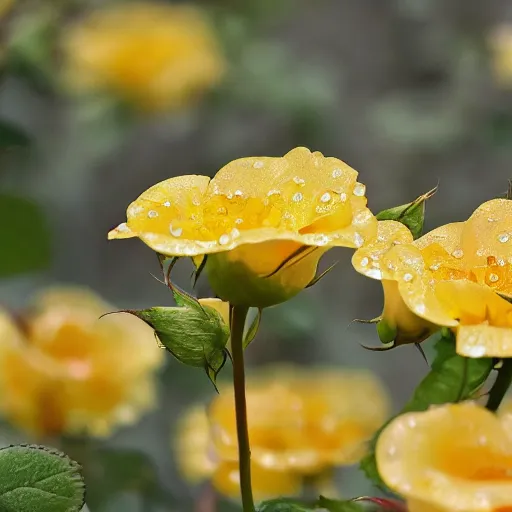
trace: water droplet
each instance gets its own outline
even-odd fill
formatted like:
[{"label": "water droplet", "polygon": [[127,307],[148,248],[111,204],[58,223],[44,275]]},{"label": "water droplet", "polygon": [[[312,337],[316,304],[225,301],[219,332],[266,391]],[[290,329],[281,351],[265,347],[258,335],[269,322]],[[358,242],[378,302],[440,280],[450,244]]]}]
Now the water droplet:
[{"label": "water droplet", "polygon": [[239,224],[243,223],[243,219],[242,218],[238,218],[235,220],[235,224]]},{"label": "water droplet", "polygon": [[273,195],[277,195],[280,194],[280,191],[277,189],[271,189],[267,194],[268,198],[269,197]]},{"label": "water droplet", "polygon": [[365,258],[362,258],[361,263],[360,261],[361,266],[365,267],[366,266],[369,264],[369,259],[367,257],[363,257]]},{"label": "water droplet", "polygon": [[149,210],[147,216],[148,214],[148,218],[154,218],[158,217],[158,212],[154,210]]},{"label": "water droplet", "polygon": [[129,232],[130,230],[127,225],[126,223],[122,223],[117,227],[117,231],[122,232]]},{"label": "water droplet", "polygon": [[487,219],[489,223],[495,222],[497,220],[495,219],[490,217]]},{"label": "water droplet", "polygon": [[356,183],[353,190],[353,194],[357,196],[361,197],[365,195],[366,189],[365,185],[361,183]]},{"label": "water droplet", "polygon": [[465,352],[468,357],[475,358],[479,358],[486,354],[484,353],[486,352],[485,347],[484,347],[480,345],[474,345],[476,346],[465,347]]},{"label": "water droplet", "polygon": [[192,200],[192,204],[196,206],[200,206],[201,205],[201,201],[197,198],[195,198]]},{"label": "water droplet", "polygon": [[335,168],[332,172],[332,176],[333,178],[337,178],[341,176],[342,174],[342,170],[339,168]]},{"label": "water droplet", "polygon": [[387,449],[387,454],[391,457],[392,457],[396,454],[397,450],[395,446],[393,445]]},{"label": "water droplet", "polygon": [[451,255],[456,258],[459,259],[463,257],[463,251],[460,249],[456,249],[458,250],[454,250]]},{"label": "water droplet", "polygon": [[226,195],[227,199],[231,200],[233,198],[233,194],[230,192]]},{"label": "water droplet", "polygon": [[303,185],[305,184],[305,180],[297,176],[296,175],[293,179],[294,183],[298,185]]},{"label": "water droplet", "polygon": [[253,167],[257,169],[260,169],[264,167],[264,162],[258,160],[254,162]]},{"label": "water droplet", "polygon": [[220,215],[226,215],[227,213],[227,209],[224,207],[222,206],[217,209],[217,213]]},{"label": "water droplet", "polygon": [[409,428],[414,428],[418,425],[417,424],[416,420],[412,417],[411,417],[407,420],[407,424]]},{"label": "water droplet", "polygon": [[292,196],[292,200],[295,202],[300,202],[303,198],[303,194],[299,192],[297,192]]},{"label": "water droplet", "polygon": [[321,202],[326,203],[330,201],[331,200],[331,196],[330,193],[327,192],[323,194],[320,199]]},{"label": "water droplet", "polygon": [[418,314],[423,314],[426,312],[426,308],[425,304],[421,303],[416,305],[415,304],[414,311]]},{"label": "water droplet", "polygon": [[164,207],[169,207],[171,206],[171,202],[169,201],[165,201],[163,204]]},{"label": "water droplet", "polygon": [[175,237],[180,237],[183,231],[184,230],[180,227],[173,228],[172,224],[170,224],[169,228],[171,235],[173,235]]},{"label": "water droplet", "polygon": [[235,238],[239,236],[240,236],[240,232],[237,228],[233,228],[231,232],[231,236],[234,238]]},{"label": "water droplet", "polygon": [[500,234],[498,237],[499,242],[504,243],[508,242],[510,237],[509,236],[507,233],[502,233],[504,234]]},{"label": "water droplet", "polygon": [[220,236],[219,240],[219,244],[221,245],[225,245],[229,243],[230,239],[229,235],[225,234],[224,234]]},{"label": "water droplet", "polygon": [[435,271],[439,269],[440,265],[441,264],[432,264],[429,268],[431,269],[429,270]]},{"label": "water droplet", "polygon": [[237,189],[234,194],[235,196],[240,197],[244,194],[243,193],[241,190]]},{"label": "water droplet", "polygon": [[413,280],[413,275],[409,273],[405,273],[407,274],[404,274],[403,279],[405,282],[409,282]]},{"label": "water droplet", "polygon": [[341,202],[345,202],[347,199],[347,194],[345,193],[341,193],[340,196],[340,200]]},{"label": "water droplet", "polygon": [[293,216],[290,212],[286,211],[283,215],[283,219],[291,219]]},{"label": "water droplet", "polygon": [[354,245],[355,243],[356,247],[360,247],[363,246],[364,242],[364,238],[358,233],[356,232],[354,235]]},{"label": "water droplet", "polygon": [[318,237],[316,239],[316,243],[318,246],[322,246],[327,244],[328,242],[329,244],[329,237],[325,235],[321,234],[323,235],[318,235]]},{"label": "water droplet", "polygon": [[506,263],[504,259],[498,259],[497,262],[498,265],[501,266],[505,266]]},{"label": "water droplet", "polygon": [[499,276],[496,274],[493,273],[489,274],[489,281],[493,283],[497,282],[499,280]]},{"label": "water droplet", "polygon": [[486,253],[485,252],[484,250],[480,248],[480,250],[479,248],[476,252],[476,255],[481,257],[482,256]]}]

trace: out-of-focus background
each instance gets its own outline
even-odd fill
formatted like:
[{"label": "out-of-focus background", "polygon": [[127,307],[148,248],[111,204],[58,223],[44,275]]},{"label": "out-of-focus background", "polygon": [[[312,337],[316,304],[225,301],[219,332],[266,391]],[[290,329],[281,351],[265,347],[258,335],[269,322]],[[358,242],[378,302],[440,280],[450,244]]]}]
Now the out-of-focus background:
[{"label": "out-of-focus background", "polygon": [[[210,0],[202,2],[159,2],[164,5],[197,7],[199,14],[144,15],[144,1],[138,1],[136,10],[125,0],[0,1],[0,303],[15,311],[26,306],[33,293],[56,283],[86,285],[120,309],[173,304],[169,290],[150,275],[160,272],[154,253],[137,240],[107,243],[106,232],[125,219],[126,206],[153,183],[182,174],[213,174],[226,163],[241,156],[281,156],[295,146],[303,146],[343,160],[359,171],[373,212],[403,203],[439,184],[439,191],[427,206],[427,229],[452,221],[464,220],[480,203],[505,193],[512,173],[512,24],[512,5],[505,0],[301,0]],[[323,266],[339,258],[341,262],[325,279],[287,303],[265,311],[259,336],[246,353],[251,368],[278,361],[372,369],[383,379],[398,409],[428,368],[413,346],[383,353],[369,352],[360,346],[379,343],[373,326],[351,322],[356,318],[372,318],[381,314],[381,285],[357,274],[350,266],[350,250],[330,251]],[[119,430],[100,446],[131,451],[127,456],[101,462],[90,511],[193,511],[199,490],[183,482],[170,449],[175,423],[188,405],[214,396],[214,389],[202,371],[183,366],[169,356],[159,378],[159,406],[133,426]],[[336,486],[345,497],[370,492],[356,469],[340,471]],[[2,444],[35,439],[5,423],[0,432]],[[180,263],[173,275],[181,286],[190,289],[190,266]],[[74,444],[78,458],[93,458],[100,448]],[[168,497],[155,506],[150,499],[155,491]],[[208,295],[207,283],[199,282],[198,295]],[[97,14],[111,4],[118,14]],[[165,70],[166,58],[179,63]],[[176,45],[168,54],[159,45]]]}]

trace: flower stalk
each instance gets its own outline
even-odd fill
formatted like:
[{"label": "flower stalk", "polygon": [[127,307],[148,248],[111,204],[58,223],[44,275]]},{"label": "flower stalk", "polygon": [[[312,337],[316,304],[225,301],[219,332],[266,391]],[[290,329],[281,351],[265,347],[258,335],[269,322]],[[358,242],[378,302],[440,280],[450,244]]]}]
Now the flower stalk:
[{"label": "flower stalk", "polygon": [[238,449],[240,484],[243,512],[255,512],[251,481],[251,457],[248,431],[247,412],[245,388],[245,375],[243,345],[243,339],[245,322],[248,311],[248,307],[236,306],[231,309],[231,339],[235,404],[236,423],[237,427]]}]

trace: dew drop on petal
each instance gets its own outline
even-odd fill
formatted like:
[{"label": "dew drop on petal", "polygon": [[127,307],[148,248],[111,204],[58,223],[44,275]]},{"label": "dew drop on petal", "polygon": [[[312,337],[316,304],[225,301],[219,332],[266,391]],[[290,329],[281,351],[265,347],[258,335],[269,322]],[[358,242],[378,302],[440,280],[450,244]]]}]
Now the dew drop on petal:
[{"label": "dew drop on petal", "polygon": [[499,276],[497,274],[491,273],[489,276],[489,281],[493,283],[497,282],[499,280]]},{"label": "dew drop on petal", "polygon": [[498,237],[499,242],[504,243],[508,242],[510,237],[509,236],[507,233],[502,233],[504,234],[500,234]]},{"label": "dew drop on petal", "polygon": [[180,227],[173,228],[172,224],[170,224],[169,228],[171,235],[173,235],[175,237],[180,237],[183,231],[184,230]]},{"label": "dew drop on petal", "polygon": [[272,195],[276,195],[280,194],[280,191],[277,189],[271,189],[267,194],[268,197],[271,197]]},{"label": "dew drop on petal", "polygon": [[501,266],[505,266],[506,263],[504,259],[498,259],[497,262],[498,265]]},{"label": "dew drop on petal", "polygon": [[366,266],[369,264],[369,259],[367,257],[363,257],[365,258],[362,258],[361,263],[360,261],[361,266],[365,267]]},{"label": "dew drop on petal", "polygon": [[331,196],[330,193],[326,192],[321,196],[320,200],[322,203],[326,203],[330,201],[331,200]]},{"label": "dew drop on petal", "polygon": [[409,282],[413,280],[413,275],[409,273],[405,273],[407,274],[404,274],[403,279],[405,282]]},{"label": "dew drop on petal", "polygon": [[347,196],[346,193],[341,193],[340,196],[340,200],[341,202],[345,202],[347,200]]},{"label": "dew drop on petal", "polygon": [[231,236],[234,238],[235,238],[239,236],[240,236],[240,232],[237,228],[233,228],[231,232]]},{"label": "dew drop on petal", "polygon": [[412,417],[410,417],[407,422],[409,428],[415,428],[417,425],[416,420]]},{"label": "dew drop on petal", "polygon": [[484,353],[486,352],[485,347],[484,347],[480,345],[476,345],[474,346],[468,347],[467,346],[465,351],[468,357],[475,358],[479,358],[486,354]]},{"label": "dew drop on petal", "polygon": [[293,179],[294,183],[298,185],[303,185],[305,184],[305,180],[299,177],[300,176],[295,176]]},{"label": "dew drop on petal", "polygon": [[264,162],[258,160],[254,162],[253,167],[257,169],[260,169],[264,167]]},{"label": "dew drop on petal", "polygon": [[292,200],[295,202],[300,202],[303,198],[303,194],[299,192],[297,192],[292,196]]},{"label": "dew drop on petal", "polygon": [[235,221],[236,224],[239,224],[243,223],[243,219],[241,218],[237,218]]},{"label": "dew drop on petal", "polygon": [[361,197],[365,195],[366,189],[365,185],[360,183],[356,183],[353,190],[353,194],[357,196]]},{"label": "dew drop on petal", "polygon": [[192,200],[192,204],[196,206],[200,206],[201,205],[201,201],[197,198],[195,198]]},{"label": "dew drop on petal", "polygon": [[150,210],[147,215],[148,215],[149,218],[154,218],[158,217],[158,212],[154,210]]},{"label": "dew drop on petal", "polygon": [[230,239],[229,235],[225,234],[224,234],[220,236],[219,240],[219,244],[221,245],[225,245],[229,243]]},{"label": "dew drop on petal", "polygon": [[342,174],[342,170],[339,168],[335,168],[332,172],[332,177],[335,178],[339,178]]},{"label": "dew drop on petal", "polygon": [[120,232],[129,232],[130,230],[127,225],[126,223],[122,223],[115,229]]},{"label": "dew drop on petal", "polygon": [[224,207],[222,206],[217,209],[217,213],[221,215],[226,215],[227,213],[227,209]]},{"label": "dew drop on petal", "polygon": [[169,207],[171,206],[171,202],[169,201],[165,201],[163,204],[164,207]]},{"label": "dew drop on petal", "polygon": [[497,220],[495,219],[490,217],[487,219],[489,223],[495,222]]},{"label": "dew drop on petal", "polygon": [[429,268],[431,269],[429,270],[435,271],[439,269],[440,265],[438,264],[432,264]]},{"label": "dew drop on petal", "polygon": [[237,189],[234,194],[235,196],[240,197],[244,194],[243,193],[241,190]]},{"label": "dew drop on petal", "polygon": [[356,247],[360,247],[363,246],[364,242],[364,240],[362,236],[358,233],[355,233],[354,236],[354,245],[355,243]]},{"label": "dew drop on petal", "polygon": [[463,251],[460,249],[456,249],[458,250],[454,250],[451,255],[456,258],[459,259],[463,257]]}]

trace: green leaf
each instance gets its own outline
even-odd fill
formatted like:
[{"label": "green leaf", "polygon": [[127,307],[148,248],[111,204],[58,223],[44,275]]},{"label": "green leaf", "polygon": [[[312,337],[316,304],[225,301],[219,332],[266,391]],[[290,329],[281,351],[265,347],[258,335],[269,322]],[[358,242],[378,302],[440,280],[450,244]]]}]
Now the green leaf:
[{"label": "green leaf", "polygon": [[310,512],[316,508],[314,507],[312,508],[305,505],[301,504],[295,500],[286,498],[273,499],[275,500],[266,501],[262,503],[257,507],[256,512]]},{"label": "green leaf", "polygon": [[51,257],[51,248],[49,228],[38,206],[27,199],[4,194],[0,194],[0,238],[1,242],[0,257],[0,278],[16,274],[44,269],[49,265]]},{"label": "green leaf", "polygon": [[413,202],[381,211],[376,216],[377,220],[392,220],[400,222],[407,226],[413,235],[415,240],[421,236],[423,229],[425,213],[425,202],[435,194],[437,190],[437,187],[416,198]]},{"label": "green leaf", "polygon": [[261,322],[262,314],[262,309],[258,308],[257,313],[246,332],[245,333],[243,341],[243,345],[244,349],[253,341],[258,331]]},{"label": "green leaf", "polygon": [[30,143],[30,139],[23,130],[11,123],[5,120],[0,120],[0,150],[4,150],[13,148],[18,147],[27,147]]},{"label": "green leaf", "polygon": [[[456,354],[453,334],[444,332],[435,345],[436,355],[430,371],[417,387],[412,397],[402,410],[401,413],[427,410],[430,405],[456,402],[471,398],[486,381],[493,367],[493,360],[488,358],[474,359],[465,358]],[[393,418],[392,418],[375,434],[370,444],[370,449],[367,455],[362,459],[360,467],[369,479],[377,486],[386,489],[385,485],[377,471],[375,456],[375,448],[379,434]]]},{"label": "green leaf", "polygon": [[85,487],[82,477],[80,465],[58,451],[41,446],[18,445],[0,449],[0,511],[5,512],[79,512],[84,505]]},{"label": "green leaf", "polygon": [[330,512],[363,512],[364,510],[362,505],[352,500],[345,500],[341,501],[337,500],[332,500],[321,496],[318,501],[318,507],[325,509]]},{"label": "green leaf", "polygon": [[199,304],[195,299],[191,303],[194,307],[155,307],[144,310],[126,310],[144,321],[153,328],[160,343],[181,362],[187,365],[204,369],[210,379],[215,384],[216,377],[224,365],[227,357],[226,345],[230,334],[229,328],[224,322],[220,314],[213,308]]}]

